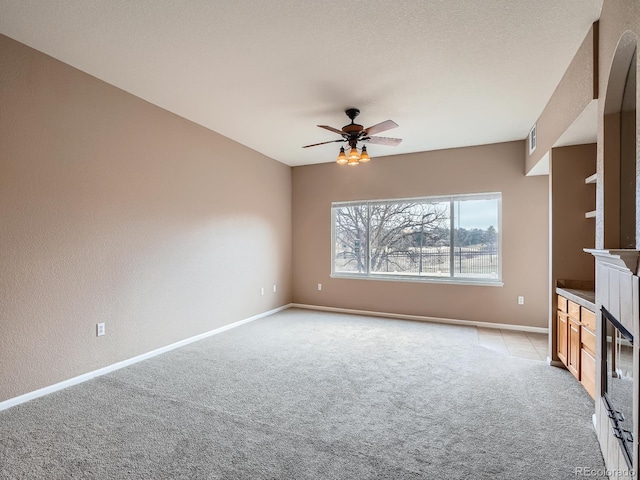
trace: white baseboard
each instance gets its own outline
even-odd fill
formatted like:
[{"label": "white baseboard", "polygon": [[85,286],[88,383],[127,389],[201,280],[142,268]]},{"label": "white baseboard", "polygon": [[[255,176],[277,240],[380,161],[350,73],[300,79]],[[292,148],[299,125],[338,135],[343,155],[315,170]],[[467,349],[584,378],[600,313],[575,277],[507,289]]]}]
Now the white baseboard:
[{"label": "white baseboard", "polygon": [[322,306],[293,303],[288,307],[341,313],[343,313],[399,319],[427,322],[469,326],[519,331],[548,334],[548,328],[496,323],[444,318],[380,312],[350,309]]},{"label": "white baseboard", "polygon": [[233,323],[218,328],[171,344],[131,358],[107,366],[37,390],[0,402],[0,411],[7,409],[20,404],[86,381],[167,352],[184,346],[203,339],[226,331],[289,308],[292,304],[288,304]]}]

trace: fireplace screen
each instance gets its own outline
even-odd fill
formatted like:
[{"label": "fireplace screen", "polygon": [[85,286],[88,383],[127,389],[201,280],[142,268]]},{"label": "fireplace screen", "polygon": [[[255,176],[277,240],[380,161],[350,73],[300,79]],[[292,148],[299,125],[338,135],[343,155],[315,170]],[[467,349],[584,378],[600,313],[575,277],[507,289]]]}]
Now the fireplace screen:
[{"label": "fireplace screen", "polygon": [[603,373],[603,390],[609,416],[612,421],[614,433],[621,443],[629,464],[631,459],[631,449],[633,442],[633,337],[606,309],[602,307],[603,329],[603,356],[606,360]]}]

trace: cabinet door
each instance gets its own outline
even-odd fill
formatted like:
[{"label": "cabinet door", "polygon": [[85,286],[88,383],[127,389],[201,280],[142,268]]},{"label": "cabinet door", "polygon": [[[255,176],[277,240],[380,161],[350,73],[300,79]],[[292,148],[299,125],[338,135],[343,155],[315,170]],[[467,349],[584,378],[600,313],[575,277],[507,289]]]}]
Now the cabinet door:
[{"label": "cabinet door", "polygon": [[595,359],[584,347],[581,351],[581,382],[584,387],[590,395],[591,397],[595,399],[595,385],[596,363]]},{"label": "cabinet door", "polygon": [[556,352],[558,357],[563,363],[566,367],[568,364],[568,322],[566,313],[559,311],[557,313],[557,323],[556,346]]},{"label": "cabinet door", "polygon": [[567,367],[579,381],[580,379],[580,368],[581,346],[581,325],[569,318],[569,331],[568,360]]}]

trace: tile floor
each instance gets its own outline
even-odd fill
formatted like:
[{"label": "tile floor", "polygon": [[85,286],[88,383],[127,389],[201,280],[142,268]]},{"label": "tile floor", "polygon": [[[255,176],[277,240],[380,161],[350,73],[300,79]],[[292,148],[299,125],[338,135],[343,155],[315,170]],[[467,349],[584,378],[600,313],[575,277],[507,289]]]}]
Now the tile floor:
[{"label": "tile floor", "polygon": [[547,361],[548,353],[548,338],[547,334],[516,331],[510,330],[494,329],[477,327],[479,344],[487,348],[504,353],[510,356],[542,361]]}]

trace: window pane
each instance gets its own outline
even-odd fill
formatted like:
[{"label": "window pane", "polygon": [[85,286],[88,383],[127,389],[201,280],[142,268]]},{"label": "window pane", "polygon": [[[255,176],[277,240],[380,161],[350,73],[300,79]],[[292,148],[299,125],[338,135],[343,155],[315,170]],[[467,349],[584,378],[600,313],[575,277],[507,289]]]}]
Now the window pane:
[{"label": "window pane", "polygon": [[419,275],[450,277],[450,247],[451,243],[450,236],[451,232],[450,221],[450,202],[442,202],[438,203],[431,203],[425,204],[425,210],[417,237],[416,247],[419,253]]},{"label": "window pane", "polygon": [[483,199],[457,200],[454,204],[454,215],[455,221],[453,258],[454,270],[453,277],[499,279],[499,260],[498,256],[499,250],[498,240],[499,214],[499,199],[495,198]]},{"label": "window pane", "polygon": [[371,205],[370,233],[371,243],[370,257],[371,261],[371,273],[425,276],[441,275],[449,276],[449,202],[414,202],[394,203],[387,202]]},{"label": "window pane", "polygon": [[342,273],[367,273],[366,265],[367,265],[366,257],[367,247],[366,234],[368,221],[367,220],[367,204],[338,207],[333,208],[334,222],[334,271]]},{"label": "window pane", "polygon": [[433,279],[441,278],[445,281],[456,279],[483,282],[500,281],[500,219],[501,193],[483,193],[470,195],[427,197],[406,199],[337,203],[332,204],[333,232],[333,273],[355,275],[366,277],[392,277]]}]

